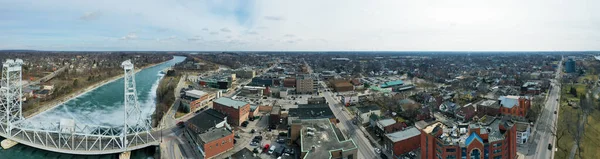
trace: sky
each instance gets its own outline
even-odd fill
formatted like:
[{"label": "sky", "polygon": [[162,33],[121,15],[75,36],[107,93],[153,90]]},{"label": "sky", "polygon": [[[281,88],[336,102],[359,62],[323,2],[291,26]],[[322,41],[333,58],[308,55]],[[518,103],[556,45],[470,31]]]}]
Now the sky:
[{"label": "sky", "polygon": [[600,0],[461,0],[457,1],[439,0],[167,0],[0,0],[0,49],[62,50],[67,51],[153,51],[357,51],[581,51],[600,50]]}]

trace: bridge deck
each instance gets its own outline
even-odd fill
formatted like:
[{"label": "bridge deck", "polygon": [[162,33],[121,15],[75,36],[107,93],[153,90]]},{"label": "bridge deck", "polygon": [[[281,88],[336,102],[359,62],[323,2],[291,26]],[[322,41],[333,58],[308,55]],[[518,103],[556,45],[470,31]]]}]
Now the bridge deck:
[{"label": "bridge deck", "polygon": [[[137,133],[140,135],[129,135],[126,137],[129,142],[126,147],[122,146],[122,141],[120,136],[85,135],[52,132],[41,130],[27,130],[16,128],[12,128],[10,135],[0,130],[0,136],[17,142],[22,144],[41,149],[56,152],[71,154],[89,155],[108,154],[120,153],[122,152],[135,150],[159,144],[159,139],[152,137],[160,135],[160,131],[156,131],[149,133]],[[6,126],[5,124],[0,124],[0,128]]]}]

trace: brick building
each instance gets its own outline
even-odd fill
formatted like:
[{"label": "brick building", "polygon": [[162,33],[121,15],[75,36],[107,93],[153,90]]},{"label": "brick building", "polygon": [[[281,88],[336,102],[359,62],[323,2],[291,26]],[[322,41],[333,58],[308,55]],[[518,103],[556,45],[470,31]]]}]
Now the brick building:
[{"label": "brick building", "polygon": [[395,156],[399,156],[401,155],[409,152],[415,150],[420,147],[420,143],[421,139],[420,137],[421,133],[418,129],[413,127],[414,128],[409,128],[403,131],[400,131],[392,133],[386,134],[384,140],[384,146],[383,150],[386,151],[390,152]]},{"label": "brick building", "polygon": [[184,131],[184,136],[188,138],[194,146],[199,149],[195,149],[206,158],[212,158],[219,154],[221,154],[233,148],[233,141],[234,133],[226,123],[226,115],[213,109],[208,109],[193,117],[184,123],[186,125]]},{"label": "brick building", "polygon": [[516,127],[511,121],[507,121],[490,117],[484,121],[476,123],[453,125],[446,125],[441,122],[435,122],[421,129],[421,159],[453,159],[466,158],[513,159],[517,157],[516,142]]},{"label": "brick building", "polygon": [[499,100],[500,106],[500,114],[516,117],[525,117],[531,105],[531,101],[529,97],[521,96],[502,96],[497,100]]},{"label": "brick building", "polygon": [[213,101],[213,109],[214,109],[223,113],[227,115],[228,116],[227,121],[230,125],[240,126],[242,122],[248,120],[250,108],[250,104],[246,102],[235,100],[226,97],[222,97]]},{"label": "brick building", "polygon": [[293,120],[289,130],[290,141],[299,145],[300,147],[300,158],[313,159],[322,159],[333,158],[338,159],[342,158],[347,159],[358,159],[358,147],[352,139],[347,139],[342,135],[335,132],[341,132],[331,120],[326,118],[322,118],[320,119],[299,119]]},{"label": "brick building", "polygon": [[354,87],[350,82],[342,80],[343,81],[334,81],[333,83],[333,87],[336,92],[342,92],[353,91],[354,89]]},{"label": "brick building", "polygon": [[299,75],[301,76],[297,76],[295,82],[296,80],[296,93],[301,94],[305,94],[312,93],[316,91],[316,86],[318,85],[313,78],[308,75]]},{"label": "brick building", "polygon": [[182,97],[185,99],[190,101],[189,103],[190,107],[190,111],[195,111],[199,109],[207,108],[208,107],[210,102],[209,100],[215,97],[214,96],[214,95],[211,96],[210,94],[202,91],[196,90],[185,91],[185,97]]}]

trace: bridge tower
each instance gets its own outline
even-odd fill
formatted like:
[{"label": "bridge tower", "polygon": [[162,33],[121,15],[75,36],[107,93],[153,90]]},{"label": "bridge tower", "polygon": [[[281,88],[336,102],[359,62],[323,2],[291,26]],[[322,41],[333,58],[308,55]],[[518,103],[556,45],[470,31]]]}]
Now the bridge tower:
[{"label": "bridge tower", "polygon": [[11,60],[13,59],[7,59],[2,66],[2,77],[0,81],[0,91],[1,95],[0,104],[0,124],[0,128],[1,126],[4,133],[10,134],[14,122],[24,119],[22,115],[22,75],[22,70],[23,60],[19,59]]},{"label": "bridge tower", "polygon": [[[150,135],[151,127],[150,120],[143,116],[142,111],[138,103],[138,99],[136,90],[135,75],[134,65],[132,64],[130,60],[127,60],[121,63],[125,73],[124,76],[124,100],[125,118],[123,131],[122,135],[122,144],[124,145],[124,149],[133,143],[143,143],[147,142],[148,136],[144,137],[140,136],[143,134]],[[128,138],[129,135],[132,135],[132,137]]]}]

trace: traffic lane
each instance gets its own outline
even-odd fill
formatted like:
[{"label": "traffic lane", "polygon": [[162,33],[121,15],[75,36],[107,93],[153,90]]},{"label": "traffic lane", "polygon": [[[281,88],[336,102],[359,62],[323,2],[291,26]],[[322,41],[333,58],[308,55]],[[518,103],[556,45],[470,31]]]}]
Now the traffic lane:
[{"label": "traffic lane", "polygon": [[326,99],[329,99],[329,106],[332,110],[334,114],[338,119],[342,125],[347,131],[351,137],[357,144],[359,151],[363,157],[364,158],[376,158],[372,147],[370,144],[365,142],[370,142],[366,139],[362,133],[362,131],[358,131],[359,129],[356,125],[352,124],[352,121],[342,112],[336,110],[341,110],[343,107],[336,102],[330,95],[326,95]]}]

